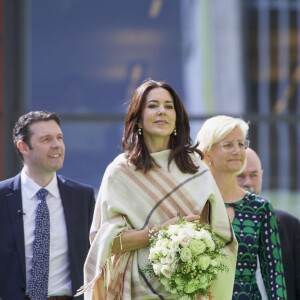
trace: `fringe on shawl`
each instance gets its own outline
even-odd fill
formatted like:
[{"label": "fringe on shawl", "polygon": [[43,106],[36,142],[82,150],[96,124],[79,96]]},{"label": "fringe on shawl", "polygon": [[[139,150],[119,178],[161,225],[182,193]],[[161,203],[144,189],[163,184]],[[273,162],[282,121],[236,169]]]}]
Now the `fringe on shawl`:
[{"label": "fringe on shawl", "polygon": [[110,273],[111,274],[111,278],[107,282],[105,286],[105,290],[106,289],[108,293],[108,297],[103,300],[114,299],[112,300],[122,299],[123,295],[124,282],[124,278],[126,269],[130,256],[132,256],[132,252],[123,252],[125,253],[120,253],[115,255],[113,258],[113,262],[112,269]]},{"label": "fringe on shawl", "polygon": [[[113,256],[108,258],[105,264],[99,271],[98,275],[91,281],[85,284],[79,288],[75,296],[79,296],[85,293],[91,295],[89,298],[87,295],[87,299],[92,300],[106,300],[110,299],[115,300],[122,300],[123,295],[124,279],[125,272],[126,268],[131,252],[125,252],[123,253],[118,253]],[[121,231],[117,237],[123,234]]]},{"label": "fringe on shawl", "polygon": [[125,253],[117,254],[113,257],[113,264],[111,264],[111,259],[102,267],[97,277],[96,277],[90,282],[82,286],[77,292],[75,297],[83,294],[87,292],[91,293],[91,300],[106,300],[110,299],[117,300],[121,300],[123,295],[124,279],[125,271],[130,255],[129,251]]},{"label": "fringe on shawl", "polygon": [[93,290],[96,282],[102,277],[105,277],[101,280],[104,280],[105,283],[107,279],[106,277],[107,265],[106,263],[100,270],[99,273],[93,280],[86,284],[82,286],[78,289],[76,295],[75,293],[75,297],[82,295],[88,290]]}]

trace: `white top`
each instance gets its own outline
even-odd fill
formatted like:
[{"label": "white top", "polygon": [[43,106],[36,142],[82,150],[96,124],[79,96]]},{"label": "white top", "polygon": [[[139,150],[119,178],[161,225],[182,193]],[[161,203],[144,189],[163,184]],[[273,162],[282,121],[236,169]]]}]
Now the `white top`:
[{"label": "white top", "polygon": [[[49,192],[46,199],[49,210],[50,218],[50,256],[49,273],[48,294],[49,296],[72,295],[68,250],[68,243],[64,212],[58,187],[56,173],[55,175],[48,185],[44,188]],[[22,201],[24,230],[25,250],[26,272],[27,287],[31,276],[32,260],[35,224],[35,212],[38,202],[36,194],[41,187],[28,176],[23,169],[21,173],[21,181]]]}]

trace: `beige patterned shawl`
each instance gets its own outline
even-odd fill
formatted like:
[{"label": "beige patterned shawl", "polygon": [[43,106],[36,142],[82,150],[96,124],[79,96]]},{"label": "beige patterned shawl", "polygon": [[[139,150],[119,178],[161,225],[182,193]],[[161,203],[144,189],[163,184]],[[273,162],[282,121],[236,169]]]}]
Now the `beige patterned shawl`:
[{"label": "beige patterned shawl", "polygon": [[84,272],[85,284],[80,293],[84,292],[86,300],[114,300],[121,299],[125,300],[180,299],[166,291],[156,278],[149,278],[139,272],[139,267],[145,266],[148,261],[149,248],[143,248],[139,250],[111,256],[111,249],[114,238],[120,235],[123,231],[133,229],[137,230],[144,229],[149,225],[155,225],[160,224],[173,217],[180,211],[183,215],[200,214],[207,200],[209,200],[211,208],[211,224],[219,236],[228,243],[225,250],[228,255],[226,262],[230,272],[221,274],[211,287],[214,300],[231,300],[235,269],[237,245],[226,211],[223,201],[215,182],[209,170],[199,157],[193,156],[193,158],[200,167],[196,174],[183,174],[173,161],[168,170],[167,161],[170,150],[151,154],[161,167],[147,173],[136,171],[134,166],[128,164],[123,155],[118,156],[108,167],[104,175],[100,188],[97,200],[91,232],[91,247],[85,263]]}]

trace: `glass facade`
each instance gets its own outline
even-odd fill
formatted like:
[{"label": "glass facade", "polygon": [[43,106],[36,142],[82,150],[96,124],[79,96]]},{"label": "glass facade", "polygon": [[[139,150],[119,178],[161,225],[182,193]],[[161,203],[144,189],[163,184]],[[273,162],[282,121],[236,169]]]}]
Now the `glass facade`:
[{"label": "glass facade", "polygon": [[191,138],[195,137],[203,120],[215,114],[227,114],[243,118],[250,123],[250,145],[261,157],[264,170],[263,190],[275,199],[286,193],[291,201],[285,204],[292,209],[297,207],[300,187],[300,69],[300,0],[227,0],[216,4],[209,0],[112,0],[108,1],[90,0],[31,0],[25,1],[7,0],[5,15],[7,24],[5,42],[9,41],[6,53],[4,114],[4,177],[11,176],[20,170],[19,162],[10,144],[11,128],[17,117],[26,111],[43,109],[56,111],[61,115],[66,147],[66,156],[62,174],[92,185],[96,192],[106,167],[121,150],[124,116],[133,90],[146,78],[167,81],[177,90],[185,102],[191,121]]},{"label": "glass facade", "polygon": [[93,185],[97,189],[106,166],[120,151],[124,115],[133,89],[145,79],[150,77],[157,80],[166,80],[175,87],[178,92],[182,94],[181,39],[179,1],[142,1],[138,0],[118,1],[101,1],[97,0],[81,1],[68,1],[54,0],[48,1],[32,0],[27,8],[27,55],[26,59],[29,63],[27,70],[28,85],[26,98],[28,110],[46,109],[58,112],[63,118],[63,129],[67,151],[64,167],[60,173]]},{"label": "glass facade", "polygon": [[253,115],[254,122],[253,133],[254,147],[258,149],[263,162],[264,170],[265,185],[271,189],[275,188],[291,190],[299,190],[300,162],[298,155],[300,148],[300,67],[299,63],[300,59],[300,1],[244,1],[244,37],[245,63],[247,90],[247,112]]}]

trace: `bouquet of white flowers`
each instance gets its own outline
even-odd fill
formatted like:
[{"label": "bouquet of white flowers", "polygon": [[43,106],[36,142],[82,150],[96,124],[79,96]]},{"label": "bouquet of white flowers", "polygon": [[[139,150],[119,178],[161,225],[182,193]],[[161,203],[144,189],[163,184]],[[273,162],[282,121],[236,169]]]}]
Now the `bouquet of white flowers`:
[{"label": "bouquet of white flowers", "polygon": [[224,246],[218,239],[216,235],[209,225],[185,221],[182,219],[176,224],[167,226],[166,228],[159,230],[150,240],[150,250],[149,259],[150,261],[142,271],[150,276],[156,276],[164,286],[166,290],[173,294],[180,296],[186,295],[191,299],[195,299],[196,295],[210,296],[210,285],[217,277],[219,272],[228,271],[227,266],[223,263],[223,259],[227,255],[221,251]]}]

